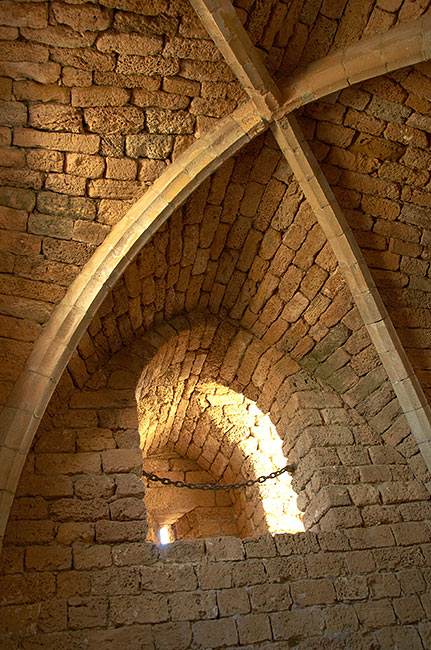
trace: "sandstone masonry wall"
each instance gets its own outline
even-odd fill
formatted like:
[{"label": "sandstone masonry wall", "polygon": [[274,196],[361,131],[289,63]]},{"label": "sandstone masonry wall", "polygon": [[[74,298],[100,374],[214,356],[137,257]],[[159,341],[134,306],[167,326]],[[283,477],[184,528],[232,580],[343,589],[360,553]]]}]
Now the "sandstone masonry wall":
[{"label": "sandstone masonry wall", "polygon": [[[114,357],[106,367],[95,372],[83,390],[74,386],[67,372],[55,394],[26,464],[7,531],[3,556],[0,596],[3,637],[5,648],[95,647],[101,644],[155,648],[253,647],[312,647],[324,638],[329,648],[345,643],[379,644],[384,648],[400,641],[422,649],[429,641],[429,575],[431,539],[429,493],[414,474],[423,472],[412,446],[385,442],[364,417],[349,408],[344,400],[320,379],[314,379],[294,361],[287,360],[264,383],[273,390],[268,409],[289,460],[293,458],[299,463],[292,481],[304,510],[304,523],[316,533],[238,539],[226,538],[177,544],[160,550],[145,542],[147,530],[135,391],[146,396],[145,377],[167,379],[165,387],[184,385],[168,437],[186,458],[194,439],[182,437],[180,423],[186,420],[192,385],[199,390],[199,381],[217,380],[227,387],[225,360],[239,358],[228,354],[230,339],[220,348],[226,330],[213,319],[181,318],[160,326]],[[243,451],[243,459],[236,470],[234,448],[212,428],[197,449],[225,451],[228,464],[222,477],[250,476],[254,454]],[[258,502],[245,495],[244,514],[258,530],[265,520],[266,495]],[[392,434],[403,432],[403,418],[388,415]],[[265,389],[255,403],[262,406],[269,394]],[[207,358],[198,371],[191,358]],[[184,379],[174,372],[178,363]]]},{"label": "sandstone masonry wall", "polygon": [[329,100],[312,104],[305,110],[304,123],[310,142],[347,217],[406,351],[427,396],[430,389],[430,355],[428,350],[430,338],[430,239],[429,220],[431,204],[429,186],[430,175],[429,140],[431,130],[429,97],[431,68],[427,62],[358,85],[336,94]]},{"label": "sandstone masonry wall", "polygon": [[160,549],[142,542],[117,539],[117,543],[94,547],[73,567],[70,557],[49,556],[50,546],[26,555],[26,562],[34,568],[23,575],[24,551],[4,554],[1,599],[2,645],[5,649],[43,650],[108,647],[154,650],[201,648],[319,648],[337,649],[351,647],[392,650],[395,646],[422,650],[430,644],[431,560],[430,529],[422,523],[406,522],[346,533],[334,532],[270,536],[241,540],[230,537],[179,542]]},{"label": "sandstone masonry wall", "polygon": [[1,239],[0,264],[1,321],[4,335],[0,342],[2,356],[8,359],[8,372],[0,377],[0,399],[3,404],[41,329],[77,274],[129,206],[158,177],[168,163],[219,117],[235,109],[243,94],[213,43],[209,40],[189,4],[175,1],[74,3],[52,2],[24,2],[5,0],[0,10],[0,216]]}]

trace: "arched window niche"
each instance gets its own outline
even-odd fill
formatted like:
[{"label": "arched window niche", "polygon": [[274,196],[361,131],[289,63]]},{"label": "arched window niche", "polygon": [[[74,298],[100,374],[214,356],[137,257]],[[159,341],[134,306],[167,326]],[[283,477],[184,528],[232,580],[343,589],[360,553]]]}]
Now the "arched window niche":
[{"label": "arched window niche", "polygon": [[[235,377],[247,348],[254,339],[244,332],[222,324],[213,318],[202,317],[178,318],[162,328],[169,340],[160,346],[141,374],[136,391],[140,439],[144,469],[160,476],[191,483],[220,484],[240,483],[266,475],[284,467],[288,462],[282,451],[283,442],[269,414],[262,411],[256,403],[258,390],[253,391],[251,381],[247,392]],[[296,532],[304,530],[290,474],[284,473],[279,477],[246,488],[218,491],[190,490],[148,481],[146,499],[149,526],[149,540],[159,542],[159,529],[168,527],[171,540],[228,535],[247,537],[265,533]]]},{"label": "arched window niche", "polygon": [[[282,452],[282,443],[268,415],[264,415],[253,401],[220,384],[202,381],[197,384],[186,408],[183,423],[177,423],[164,447],[160,445],[161,438],[156,435],[143,458],[144,470],[175,480],[198,484],[225,484],[240,483],[269,474],[285,466],[287,462]],[[207,491],[173,487],[150,481],[147,486],[146,500],[149,523],[153,521],[157,530],[164,526],[170,526],[174,539],[231,535],[246,537],[265,533],[296,532],[304,529],[296,502],[297,496],[292,488],[289,474],[285,473],[278,477],[253,486],[225,491]],[[153,399],[145,401],[141,408],[149,418],[154,418],[156,411],[163,414],[163,406],[156,399],[161,390],[151,391]],[[150,530],[150,539],[157,541],[157,531]],[[169,378],[178,379],[177,372],[168,373]],[[169,416],[164,424],[170,425]]]},{"label": "arched window niche", "polygon": [[[95,552],[103,566],[103,552],[125,553],[130,543],[160,542],[158,531],[167,524],[169,541],[225,535],[243,537],[301,531],[324,532],[358,529],[399,520],[399,505],[406,496],[414,501],[428,500],[427,492],[415,476],[422,471],[420,464],[410,465],[347,400],[316,375],[326,373],[327,365],[316,366],[314,375],[288,356],[244,330],[207,314],[186,314],[160,323],[104,359],[101,346],[96,357],[90,341],[98,342],[98,323],[91,324],[92,338],[84,336],[52,398],[27,459],[6,532],[5,547],[19,548],[36,543],[47,545],[49,553],[64,554],[71,546],[76,567],[86,567]],[[207,495],[199,502],[193,492],[150,485],[142,477],[143,468],[171,478],[206,483],[236,483],[268,474],[289,463],[297,465],[293,473],[248,488]],[[404,440],[408,434],[404,417],[396,419],[392,435]],[[371,400],[367,407],[372,414],[378,406]]]},{"label": "arched window niche", "polygon": [[[149,541],[159,543],[159,528],[169,526],[169,540],[229,535],[243,537],[307,530],[315,532],[374,525],[395,515],[398,480],[422,499],[417,482],[404,465],[394,473],[394,451],[354,408],[321,379],[248,332],[208,314],[186,314],[158,324],[117,351],[90,374],[82,371],[81,357],[87,355],[86,369],[90,368],[91,348],[85,337],[60,382],[38,432],[19,486],[5,543],[26,542],[25,526],[30,530],[34,524],[28,503],[49,517],[50,543],[66,544]],[[220,492],[203,492],[163,486],[142,479],[142,468],[173,479],[199,483],[236,483],[266,475],[290,463],[297,465],[294,472],[252,487]],[[96,325],[92,340],[97,341]]]}]

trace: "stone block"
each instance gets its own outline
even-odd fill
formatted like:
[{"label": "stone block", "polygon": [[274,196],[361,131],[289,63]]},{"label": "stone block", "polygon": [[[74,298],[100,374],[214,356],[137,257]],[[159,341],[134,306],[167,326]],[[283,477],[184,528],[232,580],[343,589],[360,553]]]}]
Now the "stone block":
[{"label": "stone block", "polygon": [[26,157],[27,165],[32,169],[50,172],[63,172],[63,159],[64,157],[62,153],[55,151],[50,151],[30,150]]},{"label": "stone block", "polygon": [[99,647],[126,648],[129,650],[153,650],[154,646],[152,626],[148,624],[142,625],[129,625],[117,628],[99,629],[90,629],[85,631],[85,642],[88,642],[90,647]]},{"label": "stone block", "polygon": [[127,568],[120,568],[116,566],[93,572],[91,576],[91,590],[92,594],[100,596],[107,595],[119,595],[138,594],[140,590],[139,582],[140,578],[139,567]]},{"label": "stone block", "polygon": [[6,25],[15,25],[21,27],[43,28],[47,25],[48,15],[48,8],[41,4],[22,3],[18,4],[10,0],[6,0],[1,6],[0,15],[1,24]]},{"label": "stone block", "polygon": [[29,126],[48,131],[67,131],[71,133],[80,133],[82,129],[82,121],[81,116],[78,110],[72,107],[58,104],[47,104],[34,104],[29,106]]},{"label": "stone block", "polygon": [[70,475],[89,472],[92,473],[98,473],[100,470],[100,454],[94,453],[72,453],[68,454],[54,453],[48,454],[39,454],[36,461],[37,471],[41,474],[49,475],[58,474]]},{"label": "stone block", "polygon": [[75,596],[68,600],[68,624],[70,629],[83,629],[95,627],[103,627],[107,624],[108,608],[108,600],[104,598],[83,597]]},{"label": "stone block", "polygon": [[74,484],[74,490],[77,497],[81,499],[108,498],[112,496],[114,492],[114,481],[111,477],[102,475],[82,476],[76,480]]},{"label": "stone block", "polygon": [[74,544],[73,549],[73,556],[74,568],[79,569],[94,569],[103,568],[112,565],[111,551],[111,547],[107,545],[97,544],[98,545],[78,544]]},{"label": "stone block", "polygon": [[[274,583],[282,583],[295,580],[307,578],[307,572],[304,559],[301,557],[283,557],[281,558],[271,558],[264,561],[265,568],[270,581]],[[257,580],[254,584],[260,584]],[[261,584],[265,583],[262,579]]]},{"label": "stone block", "polygon": [[57,23],[68,25],[77,32],[86,31],[103,31],[107,29],[111,21],[109,10],[104,7],[84,5],[64,5],[56,2],[52,9],[53,15]]},{"label": "stone block", "polygon": [[97,179],[89,182],[88,193],[90,197],[95,198],[109,199],[111,198],[116,199],[120,198],[125,199],[136,199],[143,194],[144,189],[140,182],[128,180]]},{"label": "stone block", "polygon": [[133,106],[110,106],[104,107],[84,108],[84,120],[90,132],[107,135],[114,134],[131,134],[139,132],[144,128],[145,118],[143,111]]},{"label": "stone block", "polygon": [[[397,646],[401,647],[405,646],[412,650],[420,650],[421,648],[422,642],[418,631],[412,627],[404,626],[395,626],[376,631],[376,636],[382,649],[389,650]],[[421,627],[422,637],[426,645],[429,632],[425,625]]]},{"label": "stone block", "polygon": [[148,526],[146,521],[128,521],[124,522],[116,521],[98,521],[96,524],[96,540],[100,543],[112,543],[133,542],[140,541],[146,538],[147,530]]},{"label": "stone block", "polygon": [[74,88],[71,92],[71,100],[72,106],[84,107],[115,106],[121,106],[127,103],[129,98],[129,93],[126,89],[106,86],[93,86],[88,88]]},{"label": "stone block", "polygon": [[26,575],[14,575],[6,576],[0,579],[1,591],[1,604],[6,605],[10,604],[39,603],[50,598],[53,598],[55,594],[55,577],[54,573],[43,572]]},{"label": "stone block", "polygon": [[50,505],[50,516],[53,521],[95,521],[99,519],[103,519],[109,517],[109,511],[108,504],[102,499],[93,498],[88,500],[74,499],[59,499]]},{"label": "stone block", "polygon": [[189,650],[192,636],[190,625],[189,623],[182,623],[174,622],[172,623],[166,623],[153,626],[153,636],[157,647],[161,650],[170,650],[175,647],[178,650]]},{"label": "stone block", "polygon": [[82,47],[83,48],[92,46],[96,36],[91,32],[85,32],[77,33],[67,26],[59,25],[49,25],[41,29],[35,29],[28,27],[21,27],[22,34],[26,39],[47,45],[56,46],[60,41],[64,48]]},{"label": "stone block", "polygon": [[422,523],[416,522],[405,522],[401,523],[396,523],[391,525],[392,530],[397,544],[401,546],[408,546],[412,544],[425,543],[429,542],[431,539],[431,533]]},{"label": "stone block", "polygon": [[[0,611],[0,624],[3,631],[3,634],[6,638],[6,634],[11,635],[19,635],[23,629],[27,629],[32,625],[36,625],[38,613],[37,611],[38,607],[37,605],[21,605],[17,606],[4,606]],[[12,643],[9,647],[6,640],[6,648],[13,648]]]},{"label": "stone block", "polygon": [[239,617],[237,624],[240,644],[251,643],[253,644],[262,641],[271,640],[272,636],[270,621],[269,616],[264,614],[250,614]]},{"label": "stone block", "polygon": [[340,577],[335,580],[335,588],[338,600],[343,601],[347,601],[362,600],[368,597],[369,592],[366,577],[362,576],[351,576],[347,577]]},{"label": "stone block", "polygon": [[99,136],[95,135],[86,135],[70,133],[46,133],[29,129],[22,129],[18,128],[14,130],[14,144],[18,146],[27,147],[39,147],[62,151],[72,151],[86,153],[97,153],[99,146]]},{"label": "stone block", "polygon": [[395,541],[390,527],[386,525],[379,526],[373,526],[365,529],[355,528],[347,530],[346,534],[350,541],[352,548],[357,549],[376,548],[395,545]]},{"label": "stone block", "polygon": [[133,472],[140,467],[142,462],[141,453],[140,449],[114,449],[110,450],[102,451],[102,463],[104,471],[110,474],[119,472],[122,473]]},{"label": "stone block", "polygon": [[65,171],[69,174],[80,176],[87,178],[98,178],[102,176],[105,168],[105,163],[102,157],[71,153],[66,155],[65,166]]},{"label": "stone block", "polygon": [[110,511],[111,519],[121,521],[146,519],[146,508],[143,499],[129,497],[129,498],[118,499],[110,504]]},{"label": "stone block", "polygon": [[96,44],[99,51],[108,53],[113,52],[123,55],[138,55],[140,56],[156,54],[161,50],[163,42],[161,38],[157,36],[146,36],[135,33],[126,34],[105,34],[99,37]]},{"label": "stone block", "polygon": [[194,118],[186,112],[179,110],[177,111],[157,109],[148,109],[146,112],[146,116],[147,126],[150,134],[192,134],[194,131]]},{"label": "stone block", "polygon": [[231,617],[227,619],[210,621],[200,621],[192,625],[194,643],[202,646],[203,647],[214,647],[233,645],[238,642],[238,636],[234,621]]},{"label": "stone block", "polygon": [[231,616],[249,613],[250,611],[250,601],[246,589],[242,588],[235,588],[231,589],[225,589],[217,591],[217,602],[221,617],[222,616]]},{"label": "stone block", "polygon": [[202,592],[182,592],[169,596],[169,607],[171,614],[172,620],[177,621],[196,621],[204,619],[210,619],[217,618],[218,612],[216,597],[215,592]]},{"label": "stone block", "polygon": [[292,640],[295,644],[299,639],[304,640],[311,636],[317,636],[322,634],[325,625],[322,611],[316,608],[305,608],[307,607],[286,612],[276,613],[271,615],[271,623],[275,640]]},{"label": "stone block", "polygon": [[70,569],[72,566],[72,550],[69,548],[65,548],[50,546],[31,546],[26,549],[26,559],[25,561],[26,569],[38,571],[54,571]]},{"label": "stone block", "polygon": [[408,501],[419,501],[423,499],[427,499],[428,497],[426,489],[417,481],[405,481],[401,482],[395,481],[397,482],[383,482],[379,487],[379,491],[384,504],[404,503]]},{"label": "stone block", "polygon": [[360,622],[364,626],[369,629],[375,629],[391,625],[395,622],[395,615],[390,601],[383,599],[382,600],[371,602],[358,604],[356,611]]},{"label": "stone block", "polygon": [[373,598],[379,599],[382,598],[395,598],[399,597],[401,592],[399,583],[396,577],[390,573],[378,573],[368,577],[368,582]]},{"label": "stone block", "polygon": [[77,86],[81,87],[90,87],[93,82],[92,75],[91,71],[78,69],[71,66],[65,66],[62,70],[62,83],[67,87],[73,87]]},{"label": "stone block", "polygon": [[291,586],[292,599],[299,605],[306,607],[311,605],[331,603],[335,601],[336,597],[334,586],[330,580],[321,579],[319,580],[304,580],[295,582]]},{"label": "stone block", "polygon": [[76,542],[91,543],[94,539],[94,525],[91,523],[66,522],[58,526],[58,530],[56,536],[57,543],[61,545],[70,545]]},{"label": "stone block", "polygon": [[200,588],[203,590],[224,589],[228,589],[232,587],[232,565],[229,563],[214,563],[202,562],[197,569],[197,574]]},{"label": "stone block", "polygon": [[330,634],[346,634],[347,632],[351,632],[358,629],[358,620],[353,606],[345,605],[343,604],[332,607],[328,610],[327,623],[327,629]]},{"label": "stone block", "polygon": [[0,65],[0,71],[2,75],[10,77],[15,80],[30,79],[43,84],[53,84],[57,82],[60,76],[60,66],[56,63],[50,61],[45,63],[29,62],[2,62]]}]

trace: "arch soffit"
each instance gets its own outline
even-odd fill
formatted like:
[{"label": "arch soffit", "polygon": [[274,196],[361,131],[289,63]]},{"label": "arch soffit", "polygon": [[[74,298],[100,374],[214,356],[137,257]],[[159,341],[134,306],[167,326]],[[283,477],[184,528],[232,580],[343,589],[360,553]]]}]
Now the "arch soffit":
[{"label": "arch soffit", "polygon": [[270,123],[291,112],[300,106],[365,79],[431,58],[431,16],[425,16],[415,21],[393,29],[385,34],[365,38],[358,43],[310,65],[292,79],[283,92],[283,104],[263,117],[252,100],[241,106],[230,116],[224,118],[178,158],[131,208],[103,242],[71,286],[40,336],[26,365],[12,391],[7,404],[0,416],[0,424],[4,432],[0,454],[0,461],[5,470],[2,474],[0,485],[0,501],[2,514],[0,533],[4,530],[25,459],[42,416],[60,377],[84,331],[108,292],[142,246],[179,205],[213,172],[226,160],[268,127]]}]

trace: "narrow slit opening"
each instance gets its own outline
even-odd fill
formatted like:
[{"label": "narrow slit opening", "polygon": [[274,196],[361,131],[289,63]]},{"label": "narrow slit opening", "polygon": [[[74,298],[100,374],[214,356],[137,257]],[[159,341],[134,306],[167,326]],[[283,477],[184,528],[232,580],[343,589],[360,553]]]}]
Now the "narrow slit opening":
[{"label": "narrow slit opening", "polygon": [[161,526],[159,530],[159,541],[160,545],[163,545],[171,543],[171,536],[170,531],[168,526]]}]

